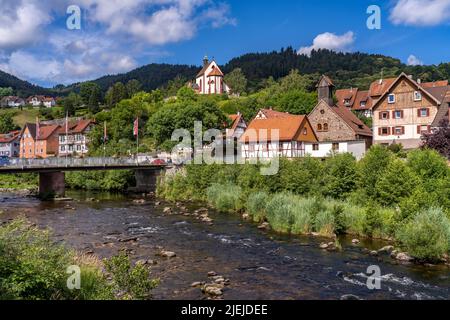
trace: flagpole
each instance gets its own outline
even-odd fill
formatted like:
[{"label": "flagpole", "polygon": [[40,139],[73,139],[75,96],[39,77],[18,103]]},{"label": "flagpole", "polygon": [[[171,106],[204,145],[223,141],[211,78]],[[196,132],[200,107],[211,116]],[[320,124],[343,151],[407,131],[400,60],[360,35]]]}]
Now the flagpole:
[{"label": "flagpole", "polygon": [[106,131],[106,120],[104,123],[104,130],[103,145],[103,157],[106,158],[106,134],[107,136]]},{"label": "flagpole", "polygon": [[136,160],[138,160],[139,150],[139,116],[137,119],[137,147]]},{"label": "flagpole", "polygon": [[65,134],[66,148],[66,168],[68,165],[68,154],[70,147],[69,149],[68,132],[68,112],[66,112]]}]

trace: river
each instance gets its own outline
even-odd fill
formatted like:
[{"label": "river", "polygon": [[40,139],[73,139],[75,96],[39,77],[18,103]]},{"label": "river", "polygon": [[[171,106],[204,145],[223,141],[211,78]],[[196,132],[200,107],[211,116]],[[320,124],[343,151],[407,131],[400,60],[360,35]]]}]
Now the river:
[{"label": "river", "polygon": [[[309,237],[289,237],[258,229],[256,224],[242,221],[238,215],[216,213],[210,209],[209,216],[215,221],[211,225],[189,216],[164,214],[163,209],[171,205],[163,203],[158,205],[150,198],[143,204],[135,204],[132,198],[121,195],[69,191],[67,195],[75,200],[67,202],[42,202],[37,199],[13,194],[0,194],[0,221],[4,222],[23,215],[42,228],[50,227],[53,231],[55,240],[83,252],[105,257],[117,254],[121,249],[125,249],[135,261],[142,259],[153,259],[157,264],[151,267],[152,275],[161,279],[161,284],[153,293],[154,299],[206,299],[200,289],[190,287],[193,282],[208,280],[208,272],[213,271],[230,280],[230,285],[225,288],[223,298],[228,300],[265,299],[339,299],[344,295],[352,294],[364,299],[450,299],[450,269],[445,266],[422,266],[411,264],[400,264],[387,256],[373,257],[365,253],[364,248],[378,249],[387,244],[375,241],[363,241],[358,245],[353,245],[350,238],[341,238],[343,250],[339,252],[330,252],[318,249],[324,239]],[[382,274],[381,290],[368,290],[367,285],[367,268],[373,265],[379,266]],[[176,257],[168,259],[155,256],[162,249],[176,252]],[[191,213],[202,205],[186,205]],[[99,202],[87,201],[94,196]]]}]

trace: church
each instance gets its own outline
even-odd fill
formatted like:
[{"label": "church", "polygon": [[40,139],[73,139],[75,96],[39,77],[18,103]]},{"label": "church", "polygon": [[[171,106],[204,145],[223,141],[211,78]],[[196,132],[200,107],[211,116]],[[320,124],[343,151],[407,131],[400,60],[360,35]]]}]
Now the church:
[{"label": "church", "polygon": [[196,77],[195,84],[192,85],[193,89],[199,94],[224,94],[222,93],[230,94],[230,88],[225,84],[224,79],[224,75],[221,70],[217,64],[214,60],[210,61],[206,55],[203,61],[203,67]]}]

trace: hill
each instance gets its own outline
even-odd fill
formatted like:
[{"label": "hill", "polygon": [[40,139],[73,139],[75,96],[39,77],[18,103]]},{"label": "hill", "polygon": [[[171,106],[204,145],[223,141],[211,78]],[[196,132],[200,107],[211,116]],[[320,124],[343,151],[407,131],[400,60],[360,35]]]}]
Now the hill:
[{"label": "hill", "polygon": [[[297,69],[303,74],[326,74],[334,80],[336,87],[358,87],[362,89],[368,88],[371,82],[381,77],[393,77],[398,75],[403,71],[425,81],[431,81],[445,79],[450,79],[450,63],[443,63],[439,65],[421,66],[407,66],[397,59],[383,55],[360,53],[338,53],[328,50],[313,51],[310,57],[298,54],[292,47],[267,53],[249,53],[233,59],[221,67],[226,74],[236,68],[241,68],[249,81],[249,91],[258,90],[263,80],[272,77],[276,79],[286,76],[293,69]],[[200,68],[199,66],[159,64],[150,64],[123,74],[105,76],[92,81],[99,85],[104,93],[114,82],[121,82],[125,83],[132,79],[140,81],[144,90],[149,91],[162,87],[167,84],[169,80],[179,77],[187,81],[193,79]],[[59,86],[53,89],[47,89],[36,86],[0,71],[0,87],[13,87],[21,95],[42,94],[65,95],[72,91],[77,91],[80,86],[80,82],[67,86]]]}]

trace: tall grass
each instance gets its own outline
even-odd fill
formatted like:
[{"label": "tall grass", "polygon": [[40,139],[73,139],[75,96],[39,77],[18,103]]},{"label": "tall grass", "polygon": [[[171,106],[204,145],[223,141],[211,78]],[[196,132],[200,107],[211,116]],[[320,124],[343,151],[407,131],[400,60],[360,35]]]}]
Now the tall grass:
[{"label": "tall grass", "polygon": [[249,195],[247,201],[246,208],[247,212],[252,218],[254,222],[263,222],[266,218],[266,207],[267,203],[269,200],[269,195],[265,192],[257,192]]},{"label": "tall grass", "polygon": [[214,206],[217,210],[224,212],[240,211],[243,207],[243,203],[240,198],[241,194],[241,188],[237,186],[230,184],[212,184],[207,190],[207,196],[208,202]]}]

